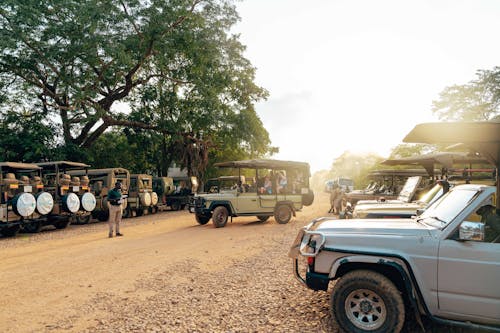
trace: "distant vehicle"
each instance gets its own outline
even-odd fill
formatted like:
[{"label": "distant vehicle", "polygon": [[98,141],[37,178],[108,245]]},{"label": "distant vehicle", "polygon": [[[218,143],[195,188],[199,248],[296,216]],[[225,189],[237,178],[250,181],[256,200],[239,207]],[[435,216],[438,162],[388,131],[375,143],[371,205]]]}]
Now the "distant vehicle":
[{"label": "distant vehicle", "polygon": [[[207,193],[196,194],[190,204],[190,212],[195,214],[196,220],[199,224],[206,224],[211,218],[215,227],[225,227],[229,217],[246,216],[255,216],[264,223],[272,215],[279,224],[288,223],[295,214],[305,206],[311,205],[315,197],[309,186],[309,179],[310,175],[309,164],[300,162],[258,159],[254,160],[234,161],[214,164],[220,168],[227,168],[229,175],[215,179],[215,183],[211,185]],[[237,175],[231,174],[232,170]]]},{"label": "distant vehicle", "polygon": [[8,237],[14,236],[23,228],[27,228],[40,225],[45,222],[48,214],[53,210],[54,204],[53,196],[45,190],[41,178],[41,168],[34,164],[11,162],[0,162],[0,232],[3,236]]},{"label": "distant vehicle", "polygon": [[[122,182],[122,193],[124,197],[122,205],[124,216],[128,212],[126,210],[128,202],[126,198],[130,184],[130,174],[128,170],[123,168],[106,168],[104,169],[88,169],[88,175],[90,183],[90,188],[96,199],[96,208],[92,212],[92,216],[96,218],[100,221],[106,221],[109,217],[109,210],[107,202],[107,195],[109,190],[113,189],[115,182]],[[82,171],[68,172],[72,175],[78,176],[83,174]]]},{"label": "distant vehicle", "polygon": [[[46,224],[51,224],[60,229],[66,228],[68,224],[73,222],[80,223],[89,223],[91,215],[96,206],[96,199],[90,189],[87,171],[90,166],[84,163],[68,161],[54,161],[37,163],[42,169],[42,177],[47,190],[54,196],[55,204],[53,211],[48,215]],[[36,232],[40,226],[32,226],[30,232]],[[70,175],[71,171],[80,173],[80,176]]]},{"label": "distant vehicle", "polygon": [[151,175],[143,174],[130,174],[130,184],[128,190],[127,206],[125,209],[124,217],[130,217],[141,216],[148,213],[155,213],[152,208],[158,205],[158,195],[153,189],[153,178]]},{"label": "distant vehicle", "polygon": [[325,191],[330,193],[333,187],[335,183],[336,184],[346,193],[351,192],[354,190],[354,182],[351,178],[345,177],[338,177],[334,179],[331,179],[325,182]]}]

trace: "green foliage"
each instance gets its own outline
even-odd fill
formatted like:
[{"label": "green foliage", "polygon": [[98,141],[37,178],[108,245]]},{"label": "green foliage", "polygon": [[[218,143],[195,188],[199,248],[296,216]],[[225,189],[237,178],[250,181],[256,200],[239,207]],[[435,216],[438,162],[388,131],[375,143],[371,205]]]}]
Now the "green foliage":
[{"label": "green foliage", "polygon": [[[102,1],[76,0],[59,0],[33,1],[3,0],[0,6],[0,102],[12,94],[19,97],[9,99],[9,107],[19,109],[27,105],[42,118],[61,127],[52,143],[59,142],[58,156],[80,160],[88,157],[90,165],[106,167],[119,164],[127,166],[134,172],[147,171],[164,174],[171,162],[175,161],[195,175],[201,173],[207,166],[209,156],[219,159],[221,153],[227,159],[259,156],[273,151],[268,135],[253,107],[254,102],[266,98],[268,92],[254,84],[255,70],[243,55],[245,48],[229,30],[240,19],[231,0],[106,0]],[[128,108],[118,106],[117,102],[128,103]]]},{"label": "green foliage", "polygon": [[441,92],[438,100],[433,101],[433,111],[441,120],[452,121],[485,121],[500,117],[500,67],[495,67],[491,70],[481,70],[477,71],[475,79],[464,85],[455,85],[446,88]]},{"label": "green foliage", "polygon": [[25,162],[36,162],[45,159],[49,159],[53,157],[52,150],[54,144],[53,135],[55,128],[49,124],[45,124],[40,114],[25,112],[20,113],[18,112],[9,111],[0,115],[2,121],[0,124],[0,158],[2,161]]}]

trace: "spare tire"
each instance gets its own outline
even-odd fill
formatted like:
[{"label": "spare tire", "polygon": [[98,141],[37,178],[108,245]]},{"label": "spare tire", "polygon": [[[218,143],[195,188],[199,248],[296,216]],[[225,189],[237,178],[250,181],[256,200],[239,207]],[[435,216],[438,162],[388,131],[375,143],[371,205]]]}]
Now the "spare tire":
[{"label": "spare tire", "polygon": [[309,189],[307,193],[302,194],[302,201],[303,205],[308,206],[312,205],[312,204],[314,200],[314,193],[313,191]]},{"label": "spare tire", "polygon": [[89,192],[87,192],[83,194],[80,199],[81,206],[85,211],[90,212],[94,210],[96,206],[96,200],[95,196],[91,193]]},{"label": "spare tire", "polygon": [[49,214],[52,210],[54,206],[54,202],[53,198],[51,194],[47,192],[40,192],[35,195],[36,201],[36,211],[41,215],[45,215]]},{"label": "spare tire", "polygon": [[140,198],[140,202],[142,206],[150,207],[149,206],[151,205],[152,201],[151,194],[147,192],[143,193],[141,193],[139,194]]},{"label": "spare tire", "polygon": [[36,206],[36,199],[34,195],[30,193],[21,193],[14,196],[12,200],[12,205],[14,213],[19,216],[26,217],[30,216],[35,212]]},{"label": "spare tire", "polygon": [[152,192],[151,195],[151,203],[154,207],[155,206],[158,204],[158,196],[156,192]]},{"label": "spare tire", "polygon": [[74,193],[68,193],[62,197],[63,209],[64,211],[72,213],[77,213],[80,208],[80,200],[76,194]]}]

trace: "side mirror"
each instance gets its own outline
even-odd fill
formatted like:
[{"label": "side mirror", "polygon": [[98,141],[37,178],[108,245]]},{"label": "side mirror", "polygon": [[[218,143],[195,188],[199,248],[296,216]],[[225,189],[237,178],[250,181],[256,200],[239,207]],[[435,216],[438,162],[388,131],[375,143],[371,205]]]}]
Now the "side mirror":
[{"label": "side mirror", "polygon": [[418,216],[419,216],[426,210],[422,208],[418,208],[420,209],[417,209],[416,214]]},{"label": "side mirror", "polygon": [[485,227],[483,223],[479,222],[473,222],[465,221],[461,223],[459,230],[459,240],[464,241],[484,241],[485,235]]}]

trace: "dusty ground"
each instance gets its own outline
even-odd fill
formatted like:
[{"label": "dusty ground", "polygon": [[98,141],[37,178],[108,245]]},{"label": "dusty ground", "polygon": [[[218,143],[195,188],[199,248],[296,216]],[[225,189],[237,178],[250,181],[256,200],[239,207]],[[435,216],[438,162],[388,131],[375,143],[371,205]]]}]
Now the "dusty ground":
[{"label": "dusty ground", "polygon": [[[23,235],[10,239],[0,239],[0,332],[336,332],[337,329],[328,312],[329,293],[309,291],[297,283],[292,276],[291,263],[286,254],[299,228],[313,219],[328,212],[327,197],[320,193],[313,205],[304,209],[288,225],[279,225],[272,218],[264,224],[253,218],[236,218],[223,229],[214,229],[211,222],[201,227],[187,211],[165,212],[143,217],[124,220],[122,231],[125,237],[108,239],[106,223],[94,223],[83,226],[71,226],[64,230],[47,230],[35,235]],[[406,329],[410,332],[420,330]]]}]

